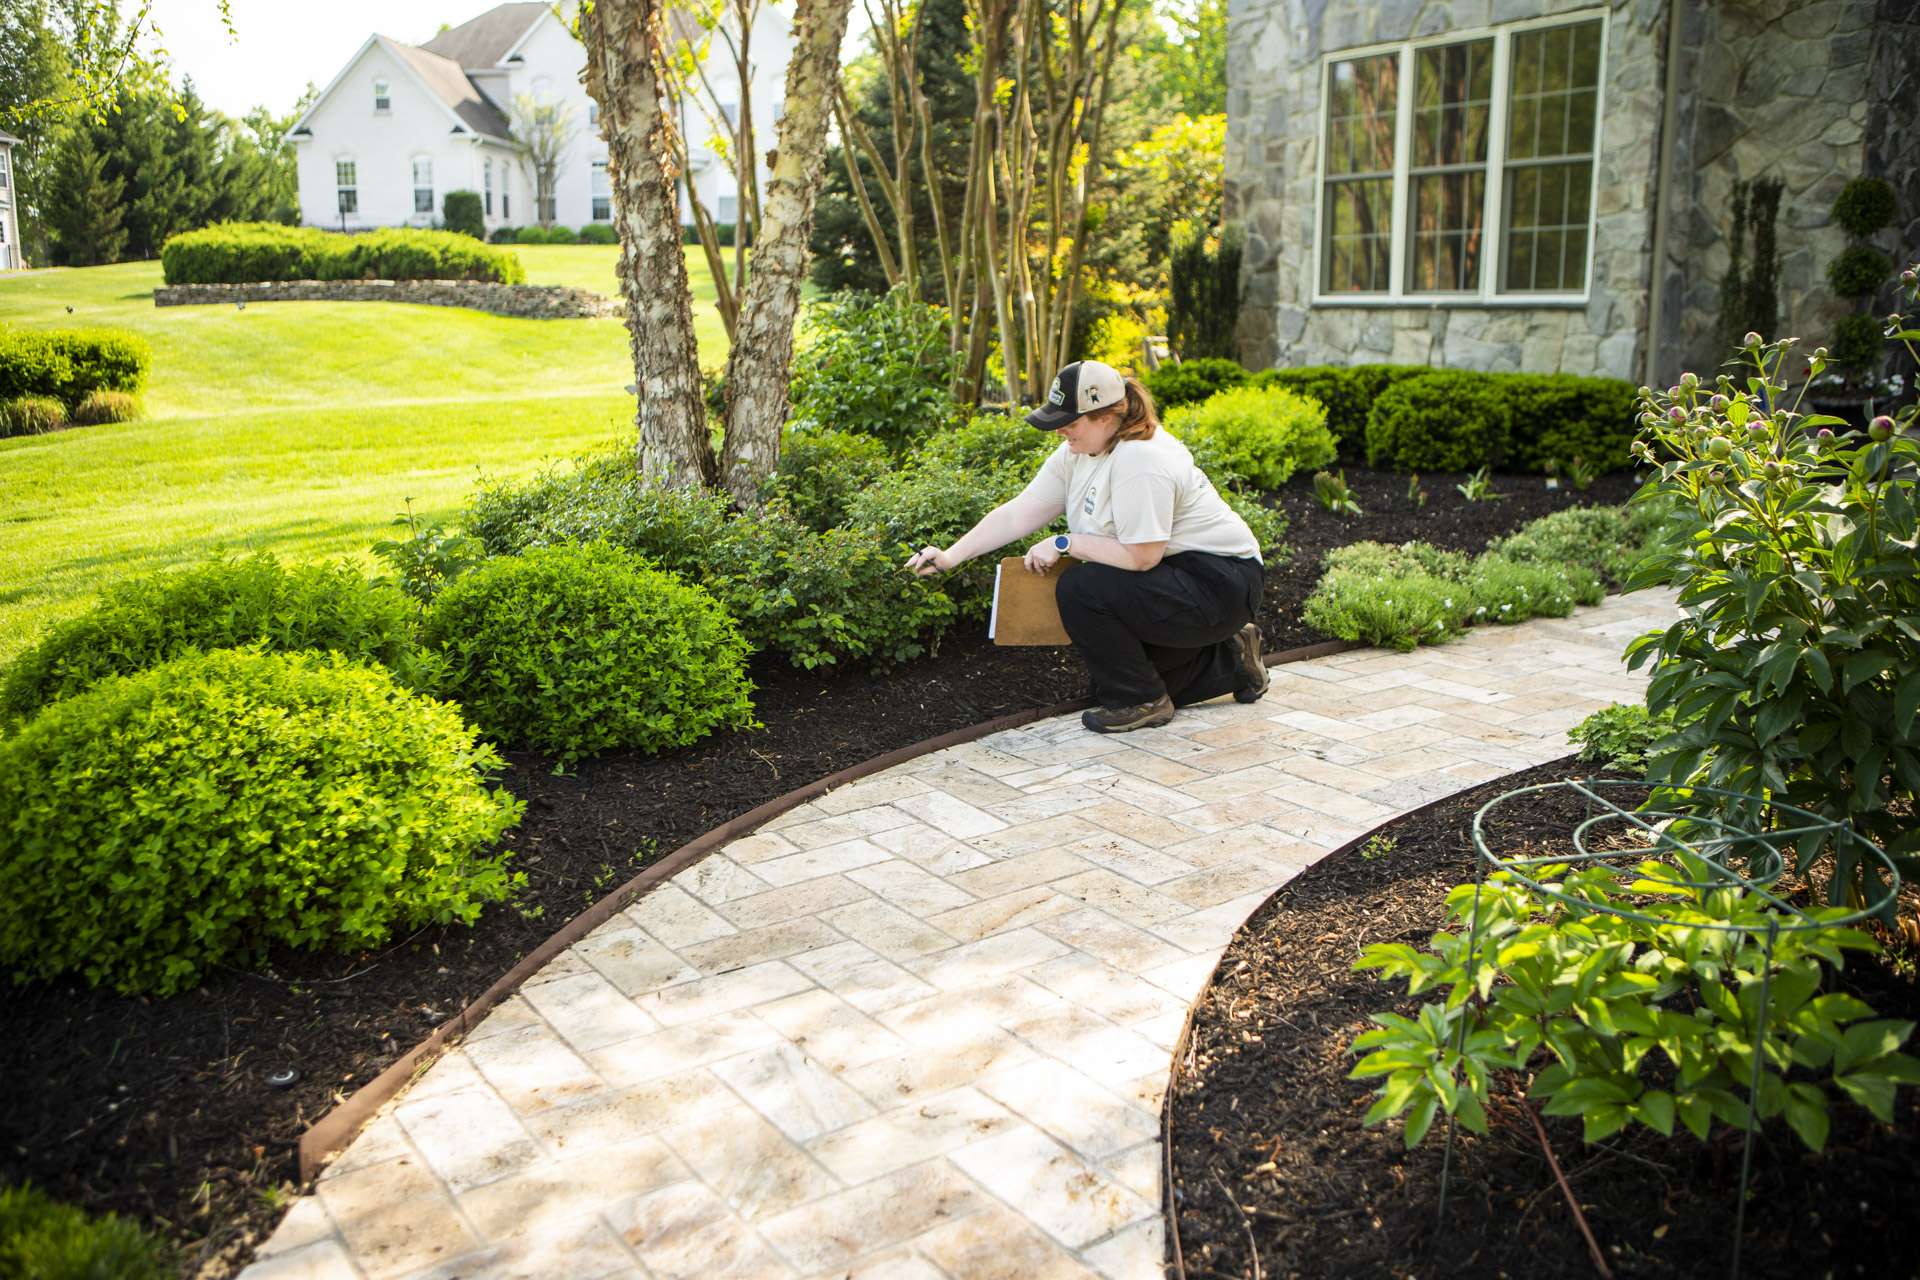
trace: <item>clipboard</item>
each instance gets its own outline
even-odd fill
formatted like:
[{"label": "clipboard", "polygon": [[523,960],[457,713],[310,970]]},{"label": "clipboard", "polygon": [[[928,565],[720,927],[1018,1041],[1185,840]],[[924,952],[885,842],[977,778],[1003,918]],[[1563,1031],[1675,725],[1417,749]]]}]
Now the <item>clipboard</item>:
[{"label": "clipboard", "polygon": [[1024,566],[1023,557],[1003,557],[996,568],[992,609],[988,626],[988,638],[997,646],[1063,646],[1071,643],[1061,618],[1056,597],[1057,581],[1073,564],[1071,558],[1062,556],[1043,574],[1030,573]]}]

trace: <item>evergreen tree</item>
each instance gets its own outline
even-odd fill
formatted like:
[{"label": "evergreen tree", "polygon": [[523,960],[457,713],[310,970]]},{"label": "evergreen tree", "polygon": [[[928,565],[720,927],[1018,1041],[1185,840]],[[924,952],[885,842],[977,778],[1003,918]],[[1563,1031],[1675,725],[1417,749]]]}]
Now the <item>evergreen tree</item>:
[{"label": "evergreen tree", "polygon": [[121,260],[127,239],[122,213],[123,181],[106,175],[106,162],[95,148],[88,130],[74,129],[58,150],[48,185],[47,202],[42,214],[50,240],[51,260],[58,266],[92,266]]}]

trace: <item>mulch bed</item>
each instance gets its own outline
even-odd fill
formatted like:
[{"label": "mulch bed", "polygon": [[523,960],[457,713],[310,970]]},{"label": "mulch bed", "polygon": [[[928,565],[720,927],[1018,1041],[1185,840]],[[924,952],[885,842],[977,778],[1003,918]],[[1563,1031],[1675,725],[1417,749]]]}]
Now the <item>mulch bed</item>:
[{"label": "mulch bed", "polygon": [[[1350,971],[1364,945],[1398,941],[1422,948],[1443,919],[1446,889],[1472,878],[1471,815],[1487,800],[1518,787],[1591,772],[1567,760],[1487,784],[1381,827],[1392,851],[1364,859],[1358,846],[1318,863],[1279,891],[1239,932],[1195,1008],[1189,1052],[1178,1061],[1168,1103],[1172,1136],[1173,1208],[1187,1277],[1391,1276],[1590,1277],[1597,1271],[1515,1091],[1495,1092],[1490,1135],[1458,1134],[1444,1223],[1438,1214],[1443,1127],[1409,1153],[1398,1121],[1370,1130],[1362,1122],[1378,1081],[1349,1081],[1351,1043],[1374,1011],[1416,1012],[1402,985]],[[1920,1096],[1905,1090],[1888,1129],[1854,1106],[1836,1104],[1825,1156],[1811,1157],[1784,1126],[1763,1129],[1756,1145],[1741,1274],[1792,1277],[1911,1273],[1897,1234],[1909,1211],[1920,1133]],[[1615,1277],[1683,1277],[1727,1274],[1739,1182],[1740,1133],[1718,1132],[1704,1145],[1681,1130],[1670,1140],[1637,1126],[1600,1145],[1584,1146],[1578,1119],[1545,1119],[1545,1131]],[[1587,813],[1579,797],[1553,792],[1502,805],[1490,827],[1496,849],[1564,838]],[[1839,982],[1891,1019],[1920,1016],[1911,949],[1902,945],[1898,960],[1854,960]]]},{"label": "mulch bed", "polygon": [[[1068,649],[997,649],[975,635],[953,635],[936,656],[889,672],[802,672],[764,661],[753,672],[762,731],[732,735],[659,757],[610,753],[558,775],[542,759],[515,755],[502,782],[528,805],[524,822],[507,838],[530,885],[514,904],[490,909],[473,928],[428,930],[383,952],[349,956],[278,955],[266,973],[233,972],[171,1000],[128,998],[66,982],[0,987],[0,1075],[11,1087],[0,1125],[0,1184],[30,1180],[64,1201],[135,1216],[161,1227],[185,1246],[190,1274],[225,1277],[239,1268],[279,1219],[273,1196],[293,1189],[299,1135],[339,1100],[376,1076],[586,906],[633,876],[645,862],[772,798],[884,752],[1022,709],[1048,705],[1085,693],[1084,675]],[[1538,477],[1495,477],[1504,500],[1469,504],[1453,488],[1463,476],[1425,476],[1426,505],[1409,499],[1407,477],[1347,467],[1347,477],[1367,515],[1342,520],[1319,508],[1305,474],[1269,498],[1290,516],[1291,559],[1269,569],[1262,622],[1271,651],[1325,640],[1298,621],[1327,549],[1358,539],[1421,540],[1470,552],[1533,518],[1569,506],[1623,501],[1635,487],[1627,474],[1604,477],[1585,493],[1545,491]],[[289,1066],[301,1074],[294,1086],[276,1091],[266,1078]]]}]

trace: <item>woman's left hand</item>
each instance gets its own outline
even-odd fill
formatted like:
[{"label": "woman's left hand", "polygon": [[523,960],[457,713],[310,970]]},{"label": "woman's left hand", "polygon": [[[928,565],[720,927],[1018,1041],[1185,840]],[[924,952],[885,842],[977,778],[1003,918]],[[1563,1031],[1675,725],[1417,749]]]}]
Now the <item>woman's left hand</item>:
[{"label": "woman's left hand", "polygon": [[1024,556],[1024,564],[1027,570],[1034,573],[1045,573],[1056,563],[1063,553],[1056,548],[1053,537],[1049,536],[1031,547]]}]

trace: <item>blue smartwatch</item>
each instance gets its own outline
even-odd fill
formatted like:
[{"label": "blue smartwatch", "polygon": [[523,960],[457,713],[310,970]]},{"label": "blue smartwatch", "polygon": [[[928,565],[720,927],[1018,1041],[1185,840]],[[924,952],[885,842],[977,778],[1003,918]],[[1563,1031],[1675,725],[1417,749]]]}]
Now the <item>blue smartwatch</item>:
[{"label": "blue smartwatch", "polygon": [[1056,551],[1064,553],[1069,550],[1070,542],[1070,535],[1062,534],[1054,536],[1053,543]]}]

